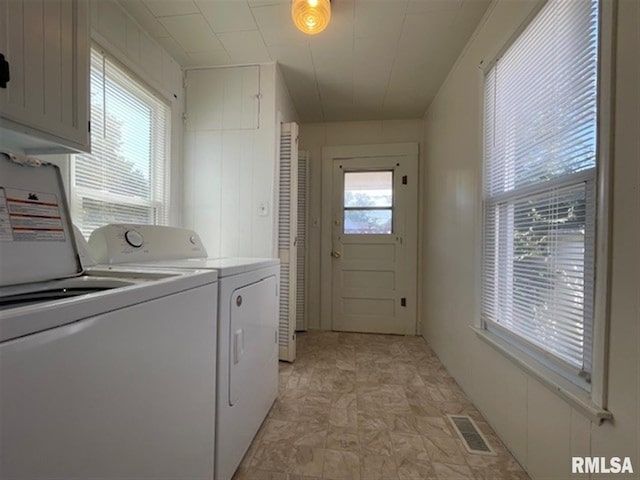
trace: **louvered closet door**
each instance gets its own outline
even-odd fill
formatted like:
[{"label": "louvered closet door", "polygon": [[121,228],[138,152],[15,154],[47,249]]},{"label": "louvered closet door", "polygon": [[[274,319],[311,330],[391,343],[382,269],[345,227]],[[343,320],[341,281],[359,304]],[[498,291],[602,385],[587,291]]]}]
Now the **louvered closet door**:
[{"label": "louvered closet door", "polygon": [[297,230],[297,260],[296,293],[296,331],[306,330],[306,283],[305,281],[306,261],[307,228],[306,221],[307,216],[308,166],[309,155],[307,151],[299,151],[298,156],[298,196],[297,203],[298,207]]},{"label": "louvered closet door", "polygon": [[281,266],[280,312],[279,335],[279,359],[291,362],[295,360],[296,352],[296,340],[295,336],[296,318],[297,223],[298,211],[297,199],[298,195],[298,149],[297,145],[298,127],[297,123],[286,123],[281,125],[280,150],[279,203],[279,255]]}]

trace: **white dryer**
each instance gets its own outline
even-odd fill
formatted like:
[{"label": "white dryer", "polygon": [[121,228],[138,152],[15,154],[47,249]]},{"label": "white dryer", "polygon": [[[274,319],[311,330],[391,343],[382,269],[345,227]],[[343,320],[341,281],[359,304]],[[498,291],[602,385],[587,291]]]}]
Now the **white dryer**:
[{"label": "white dryer", "polygon": [[214,430],[209,420],[215,411],[215,347],[210,340],[216,336],[216,317],[210,313],[217,308],[217,274],[212,271],[115,268],[84,272],[80,264],[58,168],[33,161],[13,161],[0,153],[0,446],[0,478],[12,479],[57,478],[147,479],[152,478],[188,478],[210,480],[214,475]]},{"label": "white dryer", "polygon": [[99,263],[159,268],[177,268],[190,270],[212,269],[218,272],[219,284],[218,313],[218,363],[215,466],[215,480],[230,480],[277,396],[278,373],[279,260],[260,258],[208,258],[206,250],[196,232],[182,228],[136,225],[114,224],[94,230],[89,240],[91,253]]}]

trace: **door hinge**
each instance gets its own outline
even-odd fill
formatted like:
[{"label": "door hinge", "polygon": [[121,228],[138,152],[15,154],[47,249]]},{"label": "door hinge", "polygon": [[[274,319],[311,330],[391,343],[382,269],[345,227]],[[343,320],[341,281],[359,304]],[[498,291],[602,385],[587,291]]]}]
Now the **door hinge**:
[{"label": "door hinge", "polygon": [[401,305],[402,307],[406,307],[407,304],[406,299],[407,298],[403,297],[401,299]]},{"label": "door hinge", "polygon": [[88,121],[88,133],[91,133],[91,121]]},{"label": "door hinge", "polygon": [[402,183],[403,185],[407,185],[407,180],[408,182],[407,175],[403,175],[402,178]]},{"label": "door hinge", "polygon": [[276,329],[275,334],[275,343],[278,344],[278,332]]},{"label": "door hinge", "polygon": [[185,125],[187,122],[187,113],[183,113],[182,116],[182,120]]}]

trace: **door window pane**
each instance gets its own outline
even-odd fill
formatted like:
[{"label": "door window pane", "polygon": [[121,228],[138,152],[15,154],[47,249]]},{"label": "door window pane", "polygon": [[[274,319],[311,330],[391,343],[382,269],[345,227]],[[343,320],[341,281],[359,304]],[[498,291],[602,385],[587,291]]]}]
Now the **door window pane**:
[{"label": "door window pane", "polygon": [[343,233],[348,234],[391,234],[393,230],[393,171],[361,171],[357,172],[344,172],[344,204]]},{"label": "door window pane", "polygon": [[352,209],[345,210],[344,219],[344,234],[392,234],[392,213],[391,209],[377,210],[367,210]]},{"label": "door window pane", "polygon": [[344,207],[392,207],[393,191],[393,171],[371,171],[369,172],[345,172],[344,177]]}]

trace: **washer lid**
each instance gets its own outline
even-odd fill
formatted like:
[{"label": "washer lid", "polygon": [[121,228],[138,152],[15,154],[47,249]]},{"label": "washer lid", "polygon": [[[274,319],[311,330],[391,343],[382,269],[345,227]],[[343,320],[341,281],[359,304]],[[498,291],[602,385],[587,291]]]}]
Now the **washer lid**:
[{"label": "washer lid", "polygon": [[0,153],[0,286],[10,285],[72,277],[82,273],[82,267],[78,255],[75,240],[62,180],[58,167],[23,155]]}]

